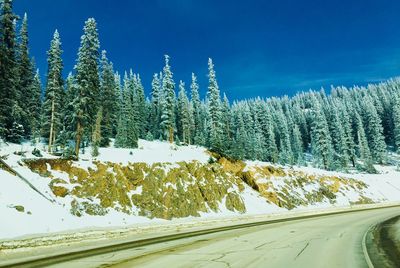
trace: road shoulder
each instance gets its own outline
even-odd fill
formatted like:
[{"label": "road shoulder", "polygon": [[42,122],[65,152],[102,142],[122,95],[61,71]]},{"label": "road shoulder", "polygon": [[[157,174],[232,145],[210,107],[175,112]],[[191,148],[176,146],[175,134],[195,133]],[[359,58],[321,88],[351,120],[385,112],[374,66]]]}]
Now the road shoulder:
[{"label": "road shoulder", "polygon": [[366,253],[365,251],[367,261],[370,260],[369,267],[400,267],[400,216],[396,216],[386,220],[372,227],[368,231],[365,236],[364,242],[366,249]]}]

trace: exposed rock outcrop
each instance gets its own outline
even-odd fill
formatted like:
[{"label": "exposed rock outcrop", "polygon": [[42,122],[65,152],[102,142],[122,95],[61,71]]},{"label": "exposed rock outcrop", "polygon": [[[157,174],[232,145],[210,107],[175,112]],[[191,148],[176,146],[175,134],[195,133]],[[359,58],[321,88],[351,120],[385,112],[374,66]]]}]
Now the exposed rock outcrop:
[{"label": "exposed rock outcrop", "polygon": [[[55,195],[59,197],[71,196],[76,198],[71,205],[71,212],[78,216],[84,213],[92,215],[103,215],[106,209],[112,208],[130,214],[136,211],[142,216],[168,219],[192,216],[200,216],[201,212],[219,211],[222,205],[232,211],[245,212],[246,208],[240,194],[245,188],[240,178],[233,173],[224,171],[220,164],[202,164],[195,161],[187,163],[181,162],[173,164],[169,163],[157,163],[150,165],[143,163],[132,163],[126,166],[114,163],[93,162],[94,167],[86,169],[76,167],[72,161],[42,159],[26,162],[30,169],[50,179],[49,185]],[[68,178],[68,182],[58,177],[60,172]],[[74,185],[70,192],[67,185]],[[89,200],[83,202],[77,200]]]},{"label": "exposed rock outcrop", "polygon": [[69,160],[53,159],[41,159],[26,161],[26,165],[35,172],[50,179],[49,186],[55,196],[60,198],[71,197],[71,213],[78,216],[85,213],[91,215],[105,215],[110,208],[129,214],[135,214],[151,218],[159,218],[168,219],[192,216],[199,216],[203,213],[212,212],[218,212],[223,209],[241,213],[246,212],[246,206],[243,200],[242,195],[246,184],[255,190],[270,203],[286,209],[290,209],[323,203],[335,204],[340,197],[359,196],[357,200],[349,200],[349,203],[369,203],[373,201],[364,197],[364,191],[368,186],[364,183],[354,179],[341,177],[310,174],[292,169],[279,167],[266,164],[247,164],[242,161],[234,161],[216,156],[217,161],[205,164],[196,161],[172,163],[155,163],[151,165],[144,163],[132,163],[125,165],[108,162],[92,162],[87,169],[78,167],[78,163]]}]

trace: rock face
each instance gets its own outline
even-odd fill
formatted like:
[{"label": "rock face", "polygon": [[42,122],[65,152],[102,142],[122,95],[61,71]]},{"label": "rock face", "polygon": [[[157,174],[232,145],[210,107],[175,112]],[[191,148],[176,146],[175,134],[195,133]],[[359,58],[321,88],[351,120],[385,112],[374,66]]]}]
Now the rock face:
[{"label": "rock face", "polygon": [[272,166],[267,164],[249,165],[241,161],[231,161],[221,157],[218,161],[226,172],[232,173],[239,177],[248,185],[261,194],[268,202],[289,210],[297,207],[313,205],[326,202],[333,204],[337,203],[337,198],[344,197],[348,195],[357,195],[359,198],[353,201],[349,200],[349,204],[359,204],[372,203],[373,201],[363,195],[367,185],[361,181],[349,178],[308,174],[302,171],[296,171],[292,169],[285,169],[281,167]]},{"label": "rock face", "polygon": [[71,196],[75,199],[71,203],[71,213],[78,216],[84,213],[91,215],[103,215],[107,213],[107,209],[112,208],[129,214],[136,213],[142,216],[167,219],[192,216],[200,216],[200,212],[219,212],[222,206],[229,210],[244,213],[246,208],[240,194],[244,189],[244,185],[239,176],[232,172],[226,172],[219,163],[204,164],[194,161],[189,163],[181,162],[173,164],[167,163],[157,163],[150,165],[143,163],[132,163],[126,166],[114,163],[93,162],[93,167],[85,169],[76,166],[74,162],[60,159],[42,160],[25,161],[29,168],[41,175],[50,179],[49,185],[54,194],[59,197]]},{"label": "rock face", "polygon": [[246,207],[242,197],[246,184],[255,190],[270,203],[289,210],[298,207],[304,207],[321,203],[336,204],[340,198],[346,199],[348,203],[369,203],[373,201],[364,196],[364,191],[368,186],[363,182],[348,178],[310,174],[292,169],[273,166],[264,163],[247,165],[241,161],[231,161],[217,156],[218,160],[212,163],[204,164],[196,161],[172,163],[155,163],[151,165],[144,163],[132,163],[125,165],[108,162],[90,162],[88,168],[79,167],[77,162],[58,159],[42,159],[26,161],[26,165],[33,171],[49,179],[49,186],[56,197],[63,198],[71,198],[71,213],[77,216],[85,214],[94,215],[106,215],[111,208],[128,214],[133,214],[147,217],[168,219],[192,216],[199,216],[203,213],[220,211],[226,209],[230,211],[242,213],[246,212]]},{"label": "rock face", "polygon": [[364,190],[368,187],[364,182],[353,179],[334,176],[329,176],[309,174],[302,171],[298,171],[291,169],[284,169],[279,167],[275,167],[267,165],[255,166],[247,167],[242,174],[242,179],[250,186],[255,189],[270,202],[287,209],[291,209],[302,206],[314,205],[320,203],[328,202],[332,204],[336,203],[338,198],[342,197],[347,198],[350,196],[358,196],[358,199],[353,201],[349,200],[349,203],[372,203],[373,201],[363,196]]}]

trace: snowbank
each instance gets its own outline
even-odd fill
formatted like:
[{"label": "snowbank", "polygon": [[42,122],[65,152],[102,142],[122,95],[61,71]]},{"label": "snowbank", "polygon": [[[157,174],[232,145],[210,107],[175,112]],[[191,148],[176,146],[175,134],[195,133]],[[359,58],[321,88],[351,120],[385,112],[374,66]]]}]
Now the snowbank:
[{"label": "snowbank", "polygon": [[[148,164],[159,163],[172,163],[184,161],[188,162],[196,160],[202,163],[206,163],[209,160],[210,156],[203,147],[188,145],[190,146],[181,146],[171,145],[170,143],[161,141],[153,141],[139,140],[139,147],[136,149],[108,148],[99,148],[100,155],[95,159],[104,162],[109,162],[120,163],[125,165],[131,162],[143,162]],[[84,154],[80,156],[82,160],[88,160],[92,158],[90,154],[91,149],[89,147]]]},{"label": "snowbank", "polygon": [[[170,221],[159,219],[149,219],[145,217],[130,215],[113,210],[104,216],[96,216],[84,215],[80,217],[73,216],[70,212],[71,197],[57,198],[49,188],[49,179],[42,177],[22,164],[21,159],[26,158],[36,158],[31,153],[34,147],[28,144],[18,145],[11,144],[0,148],[0,156],[8,155],[6,162],[19,173],[26,178],[44,195],[56,202],[51,202],[33,190],[19,178],[0,169],[1,186],[0,191],[0,240],[19,238],[27,236],[59,232],[94,229],[107,227],[114,228],[140,225],[165,224],[188,221],[196,221],[200,218],[174,219]],[[188,162],[196,160],[202,163],[207,163],[210,157],[205,148],[194,146],[175,146],[165,142],[155,141],[151,142],[140,140],[138,149],[100,148],[100,156],[93,160],[90,154],[90,147],[81,157],[80,161],[74,164],[84,168],[93,165],[93,161],[110,162],[125,164],[136,162],[144,162],[150,164],[161,162],[174,163],[184,161]],[[349,177],[362,181],[369,186],[362,194],[376,202],[391,201],[400,201],[400,174],[395,167],[377,166],[381,174],[347,174],[336,172],[331,172],[308,167],[282,168],[302,171],[309,174]],[[287,212],[287,210],[267,201],[260,193],[246,185],[240,196],[246,206],[247,211],[245,215],[255,215]],[[296,208],[295,210],[306,210],[337,206],[349,206],[349,201],[356,200],[359,196],[350,189],[345,196],[338,197],[337,203],[332,204],[327,201],[316,204]],[[234,217],[241,214],[227,210],[222,200],[219,212],[201,213],[201,219],[213,218]],[[38,146],[45,158],[54,158],[46,153],[44,145]],[[265,165],[269,163],[257,162],[247,162],[247,166]],[[282,180],[273,180],[276,187],[282,184]],[[25,156],[15,155],[15,152],[26,152]],[[257,182],[264,183],[262,178]]]},{"label": "snowbank", "polygon": [[361,181],[367,184],[369,186],[365,192],[365,196],[372,199],[376,202],[380,202],[389,201],[393,202],[400,201],[400,173],[396,166],[387,166],[375,165],[375,167],[379,174],[373,174],[353,173],[349,174],[345,173],[328,171],[314,168],[310,167],[294,167],[295,170],[303,171],[309,174],[320,174],[324,175],[333,176],[350,177]]}]

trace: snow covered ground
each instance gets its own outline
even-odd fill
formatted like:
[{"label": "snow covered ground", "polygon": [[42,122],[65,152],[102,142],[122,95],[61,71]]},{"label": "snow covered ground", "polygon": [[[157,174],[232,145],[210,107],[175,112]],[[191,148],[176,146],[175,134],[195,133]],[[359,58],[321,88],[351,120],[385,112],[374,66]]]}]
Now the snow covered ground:
[{"label": "snow covered ground", "polygon": [[[360,201],[360,197],[372,200],[374,203],[389,202],[400,202],[400,172],[397,166],[392,166],[374,165],[379,174],[369,174],[353,172],[347,173],[333,171],[329,171],[311,167],[310,166],[302,167],[295,166],[291,167],[274,165],[281,168],[288,172],[294,171],[304,173],[311,176],[315,175],[316,177],[321,176],[355,179],[366,184],[367,188],[360,190],[346,186],[342,187],[341,194],[337,194],[336,203],[332,204],[327,200],[316,204],[312,204],[305,206],[300,206],[293,209],[294,211],[308,209],[312,209],[347,206],[356,203]],[[259,166],[272,165],[268,163],[257,161],[247,161],[246,169]],[[275,188],[287,187],[281,179],[272,177],[268,180],[271,181]],[[306,185],[309,187],[315,187],[315,185]],[[300,192],[296,194],[301,195],[305,193]],[[258,181],[267,180],[262,178]],[[306,189],[311,191],[312,189]]]},{"label": "snow covered ground", "polygon": [[[18,145],[4,145],[0,146],[0,156],[7,156],[6,163],[23,176],[43,194],[55,202],[51,202],[36,192],[27,184],[19,178],[5,171],[0,169],[0,213],[1,217],[0,224],[0,240],[19,239],[24,237],[46,235],[50,233],[94,229],[108,227],[112,228],[132,226],[146,226],[154,224],[169,224],[179,222],[200,220],[196,218],[174,219],[170,221],[159,219],[149,219],[145,217],[130,215],[121,212],[113,211],[104,216],[96,216],[84,215],[80,217],[73,216],[70,212],[70,197],[58,198],[53,194],[48,185],[49,179],[34,173],[21,163],[22,158],[36,158],[31,153],[34,147],[28,144]],[[198,161],[206,164],[210,157],[204,148],[193,146],[172,146],[168,143],[156,141],[150,142],[141,140],[138,149],[128,149],[100,148],[100,155],[96,160],[126,164],[130,162],[145,162],[149,164],[160,162]],[[294,170],[299,170],[313,174],[339,175],[345,177],[351,177],[362,181],[369,185],[364,194],[375,201],[400,201],[400,172],[396,171],[395,167],[387,166],[385,167],[377,167],[381,173],[373,175],[367,174],[346,174],[325,171],[307,167],[294,167]],[[285,212],[286,210],[268,202],[256,191],[246,185],[241,195],[247,209],[246,215],[252,215]],[[238,216],[240,214],[228,210],[221,204],[220,213],[201,213],[201,219]],[[84,167],[91,166],[93,160],[88,149],[77,165]],[[313,209],[324,207],[332,207],[331,203],[327,202],[305,207],[297,208],[297,210]],[[335,206],[349,206],[349,197],[339,201]],[[45,153],[44,146],[40,144],[39,148],[45,158],[53,158]],[[25,156],[21,157],[13,152],[26,152]],[[266,164],[259,162],[249,162],[250,165],[261,165]]]},{"label": "snow covered ground", "polygon": [[[0,169],[0,177],[2,181],[0,191],[0,213],[2,219],[0,223],[0,240],[11,238],[28,236],[32,234],[38,235],[77,229],[90,229],[104,227],[130,226],[136,224],[162,223],[166,224],[172,222],[160,219],[149,219],[145,217],[128,215],[122,212],[112,211],[105,216],[95,216],[85,215],[78,217],[69,214],[71,198],[56,198],[48,186],[49,180],[38,175],[20,164],[23,157],[14,154],[14,152],[25,152],[25,159],[37,158],[31,154],[34,147],[26,143],[22,145],[11,144],[0,148],[0,156],[7,155],[6,163],[26,178],[42,193],[50,199],[55,200],[54,204],[38,194],[19,178],[5,171]],[[193,146],[184,146],[180,147],[157,141],[151,142],[140,140],[139,149],[100,148],[100,156],[92,160],[89,149],[81,157],[79,163],[74,163],[82,167],[91,167],[93,160],[114,162],[125,164],[129,162],[145,162],[149,164],[160,162],[166,162],[171,163],[175,162],[196,160],[205,164],[209,159],[209,155],[204,148]],[[278,207],[268,204],[251,187],[246,187],[242,197],[249,208],[248,213],[259,214],[282,210]],[[220,213],[201,213],[202,218],[207,218],[232,216],[238,214],[221,207]],[[44,158],[55,158],[45,152],[45,145],[38,145]],[[15,207],[22,206],[24,211],[20,213]],[[181,219],[172,221],[183,221]]]},{"label": "snow covered ground", "polygon": [[296,167],[293,169],[303,171],[309,174],[322,174],[330,176],[334,176],[349,177],[359,180],[367,184],[368,186],[367,190],[365,190],[365,197],[372,198],[375,202],[394,201],[400,201],[400,172],[396,166],[387,166],[375,165],[375,167],[380,174],[368,174],[356,173],[348,174],[339,172],[335,172],[318,169],[310,167]]},{"label": "snow covered ground", "polygon": [[[188,162],[194,160],[205,163],[209,160],[210,156],[203,147],[195,146],[180,146],[172,145],[166,142],[139,140],[139,147],[136,149],[107,148],[99,148],[100,155],[95,159],[105,162],[107,161],[116,163],[120,163],[125,165],[130,162],[143,162],[150,164],[161,162],[167,162],[171,163],[184,161]],[[84,155],[81,155],[81,159],[92,159],[90,152],[90,148],[87,149]]]},{"label": "snow covered ground", "polygon": [[[70,213],[68,204],[71,200],[67,198],[62,199],[54,197],[49,189],[46,191],[49,197],[57,199],[55,203],[50,202],[31,189],[29,186],[16,177],[0,169],[1,186],[0,191],[0,213],[1,217],[0,226],[0,241],[6,239],[17,237],[29,237],[30,234],[39,235],[47,235],[50,233],[81,229],[95,229],[101,227],[121,227],[135,225],[141,226],[152,223],[163,224],[171,223],[170,221],[159,219],[149,219],[145,217],[128,215],[122,212],[112,211],[105,216],[96,216],[84,215],[81,217],[74,216]],[[274,205],[268,204],[251,188],[247,187],[242,197],[248,209],[248,214],[260,214],[283,211],[284,210]],[[202,218],[211,218],[240,215],[221,207],[220,213],[201,213]],[[191,217],[187,219],[174,219],[172,222],[179,222],[192,221],[198,218]],[[20,212],[15,208],[19,206],[24,206],[24,211]]]}]

